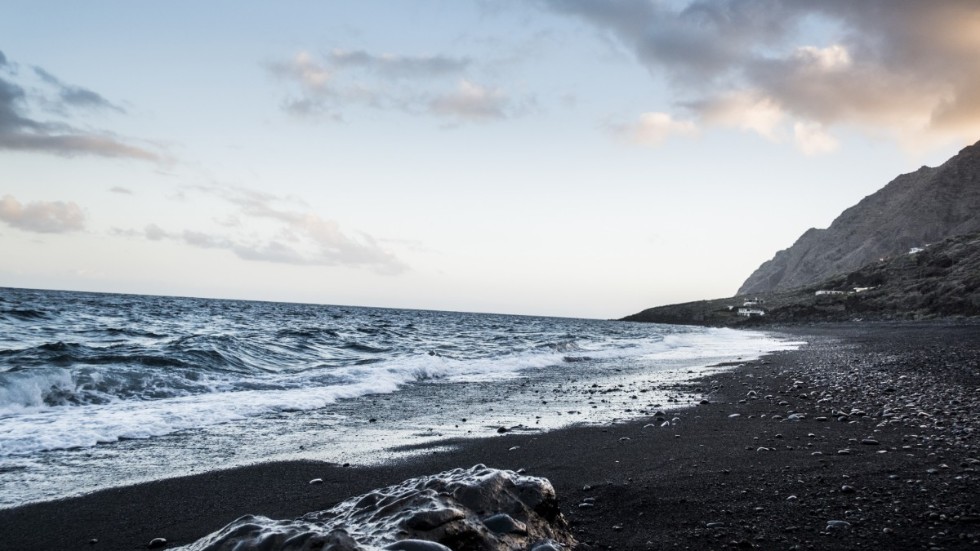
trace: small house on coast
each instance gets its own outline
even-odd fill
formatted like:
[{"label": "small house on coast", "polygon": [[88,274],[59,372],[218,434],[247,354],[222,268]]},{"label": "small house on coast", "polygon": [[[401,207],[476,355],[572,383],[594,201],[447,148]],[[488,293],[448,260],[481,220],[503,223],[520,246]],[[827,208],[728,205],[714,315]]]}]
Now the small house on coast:
[{"label": "small house on coast", "polygon": [[766,311],[761,308],[744,306],[737,309],[737,315],[745,317],[760,317],[766,315]]}]

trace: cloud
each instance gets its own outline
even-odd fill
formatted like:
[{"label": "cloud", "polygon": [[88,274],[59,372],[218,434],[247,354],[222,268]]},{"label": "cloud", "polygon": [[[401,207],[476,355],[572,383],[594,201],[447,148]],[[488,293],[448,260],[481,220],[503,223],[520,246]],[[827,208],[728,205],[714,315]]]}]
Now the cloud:
[{"label": "cloud", "polygon": [[354,50],[334,49],[328,56],[328,61],[336,68],[358,68],[372,71],[387,78],[420,78],[461,74],[472,62],[467,58],[457,58],[445,56],[404,56],[392,54],[375,55],[362,50]]},{"label": "cloud", "polygon": [[300,51],[291,60],[284,62],[275,62],[268,65],[269,71],[275,75],[285,79],[295,81],[308,90],[317,93],[324,92],[331,75],[327,68],[314,59],[313,55],[308,52]]},{"label": "cloud", "polygon": [[132,195],[134,193],[130,189],[120,186],[114,186],[109,189],[110,192],[120,194]]},{"label": "cloud", "polygon": [[829,153],[835,151],[840,145],[835,138],[826,132],[820,124],[816,123],[796,122],[794,125],[794,137],[797,147],[805,154],[810,156]]},{"label": "cloud", "polygon": [[85,88],[67,84],[43,69],[35,66],[33,68],[36,75],[45,83],[55,88],[62,103],[69,106],[93,109],[104,109],[113,110],[121,113],[125,112],[122,108],[110,102],[98,93]]},{"label": "cloud", "polygon": [[237,211],[230,217],[236,220],[236,224],[229,224],[219,220],[218,224],[225,228],[219,232],[208,232],[196,230],[168,231],[155,224],[148,224],[143,231],[115,229],[114,235],[129,237],[142,237],[152,241],[170,240],[205,249],[226,250],[245,260],[303,265],[342,266],[370,269],[383,275],[397,275],[409,268],[370,235],[363,233],[351,234],[342,230],[337,222],[308,211],[285,208],[281,204],[296,203],[267,193],[236,187],[214,186],[195,186],[186,188],[189,193],[198,192],[217,198],[234,206]]},{"label": "cloud", "polygon": [[144,233],[146,238],[152,241],[158,241],[172,236],[157,225],[152,223],[145,226]]},{"label": "cloud", "polygon": [[692,136],[698,133],[697,125],[691,121],[677,120],[667,113],[657,112],[643,113],[636,123],[628,125],[616,125],[612,127],[613,131],[622,138],[634,144],[652,147],[660,146],[668,137],[676,135],[683,136]]},{"label": "cloud", "polygon": [[[42,69],[35,67],[35,73],[42,81],[56,89],[57,99],[47,98],[39,92],[26,93],[23,87],[0,74],[0,150],[22,151],[51,154],[69,157],[80,155],[90,155],[151,161],[160,161],[161,157],[156,153],[108,134],[79,129],[65,122],[44,121],[34,118],[30,113],[30,104],[47,106],[57,112],[68,115],[79,109],[120,109],[96,93],[83,88],[66,85]],[[0,69],[12,67],[0,51],[3,62]]]},{"label": "cloud", "polygon": [[[473,64],[469,58],[437,55],[427,56],[411,56],[392,54],[376,54],[361,50],[336,49],[324,55],[315,55],[303,50],[288,60],[268,64],[267,68],[271,74],[292,86],[291,94],[283,102],[282,107],[288,113],[302,117],[325,116],[342,121],[341,111],[353,106],[382,110],[395,110],[415,115],[434,115],[462,121],[486,121],[505,118],[520,111],[519,106],[500,89],[478,84],[464,76]],[[456,80],[456,88],[451,87],[452,78]]]},{"label": "cloud", "polygon": [[13,227],[26,231],[41,233],[65,233],[84,229],[85,219],[83,211],[76,203],[59,201],[47,202],[34,202],[23,204],[10,195],[5,195],[0,201],[0,219]]},{"label": "cloud", "polygon": [[970,0],[951,0],[943,2],[896,2],[892,0],[831,0],[787,2],[764,0],[696,0],[679,3],[644,0],[538,0],[547,9],[579,18],[629,49],[654,77],[664,80],[678,96],[686,98],[676,106],[707,124],[729,125],[753,130],[774,140],[783,131],[812,136],[811,125],[854,128],[872,135],[888,134],[908,147],[928,146],[952,141],[971,142],[980,137],[980,64],[975,63],[980,46],[980,3]]},{"label": "cloud", "polygon": [[463,79],[459,84],[456,90],[447,94],[435,97],[430,102],[430,108],[434,113],[459,119],[480,120],[505,118],[508,99],[500,90],[487,88]]},{"label": "cloud", "polygon": [[771,140],[777,140],[779,128],[786,116],[782,108],[770,98],[747,92],[735,92],[728,94],[708,99],[680,104],[697,113],[701,120],[708,124],[732,127],[755,132]]}]

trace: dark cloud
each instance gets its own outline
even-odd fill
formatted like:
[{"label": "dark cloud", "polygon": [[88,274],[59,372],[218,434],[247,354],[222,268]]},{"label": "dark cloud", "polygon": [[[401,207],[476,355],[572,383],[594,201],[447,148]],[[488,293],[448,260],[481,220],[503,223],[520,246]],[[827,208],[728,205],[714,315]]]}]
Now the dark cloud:
[{"label": "dark cloud", "polygon": [[[46,105],[52,105],[50,98],[29,96],[24,88],[0,74],[0,150],[27,151],[65,156],[88,155],[155,161],[162,160],[157,153],[110,135],[80,129],[63,122],[41,121],[29,114],[29,101]],[[35,73],[45,82],[57,88],[58,99],[54,101],[57,111],[70,113],[78,109],[119,109],[99,95],[86,89],[65,85],[42,69],[35,68]],[[10,66],[4,57],[5,62],[0,67]]]},{"label": "dark cloud", "polygon": [[878,133],[882,128],[905,140],[975,140],[980,134],[980,95],[974,93],[980,80],[980,3],[973,0],[922,2],[903,0],[798,0],[695,0],[682,5],[641,0],[541,0],[548,9],[578,17],[627,47],[652,74],[666,79],[685,100],[677,103],[708,124],[724,120],[743,128],[758,125],[758,110],[749,112],[745,121],[737,121],[739,112],[723,109],[740,103],[777,109],[789,123],[823,127],[850,125]]},{"label": "dark cloud", "polygon": [[46,202],[40,201],[23,204],[10,195],[5,195],[0,201],[0,219],[11,226],[26,231],[41,233],[65,233],[84,229],[85,219],[83,211],[76,203],[58,201]]},{"label": "dark cloud", "polygon": [[157,161],[161,158],[156,154],[142,148],[121,142],[113,138],[96,135],[76,134],[52,134],[28,132],[6,131],[0,127],[0,149],[48,153],[69,157],[88,154],[96,156],[126,158],[151,161]]},{"label": "dark cloud", "polygon": [[42,81],[55,88],[61,102],[66,106],[93,109],[104,109],[116,111],[121,113],[125,112],[122,108],[110,102],[98,93],[88,89],[64,83],[53,75],[39,67],[33,67],[35,73]]}]

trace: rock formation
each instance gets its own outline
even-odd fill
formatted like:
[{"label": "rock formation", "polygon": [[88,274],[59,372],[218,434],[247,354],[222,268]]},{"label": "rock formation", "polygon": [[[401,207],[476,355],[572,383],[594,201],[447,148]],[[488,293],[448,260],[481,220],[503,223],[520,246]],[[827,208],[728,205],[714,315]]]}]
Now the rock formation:
[{"label": "rock formation", "polygon": [[912,249],[959,235],[980,231],[980,142],[964,149],[939,167],[923,167],[914,172],[899,176],[883,188],[842,213],[827,229],[809,229],[790,248],[780,251],[770,260],[763,264],[746,280],[738,291],[739,295],[786,290],[815,283],[836,275],[852,271],[877,260],[908,253]]},{"label": "rock formation", "polygon": [[310,513],[298,519],[279,521],[251,515],[240,518],[218,531],[188,546],[187,551],[239,551],[272,549],[298,551],[314,550],[351,551],[508,551],[512,550],[557,551],[573,548],[576,543],[558,509],[555,491],[548,480],[478,465],[468,469],[456,469],[442,473],[408,480],[400,484],[348,499],[328,510]]}]

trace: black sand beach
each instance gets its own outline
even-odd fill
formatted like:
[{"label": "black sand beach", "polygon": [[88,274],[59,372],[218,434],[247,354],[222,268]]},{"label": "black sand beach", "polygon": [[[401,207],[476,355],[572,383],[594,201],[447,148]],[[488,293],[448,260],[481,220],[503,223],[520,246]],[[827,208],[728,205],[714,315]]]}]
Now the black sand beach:
[{"label": "black sand beach", "polygon": [[[412,477],[480,463],[551,479],[563,511],[583,549],[952,549],[980,547],[980,447],[977,442],[980,406],[980,324],[930,323],[820,325],[779,329],[812,343],[798,351],[778,353],[696,383],[707,395],[707,404],[665,414],[672,424],[662,427],[652,419],[603,427],[578,427],[540,434],[510,433],[483,439],[448,442],[454,446],[380,468],[309,462],[272,463],[202,474],[99,492],[84,497],[0,510],[0,549],[141,549],[153,538],[167,538],[169,547],[190,543],[246,513],[286,519],[329,507],[342,499]],[[593,507],[579,507],[586,498],[595,498]]]}]

